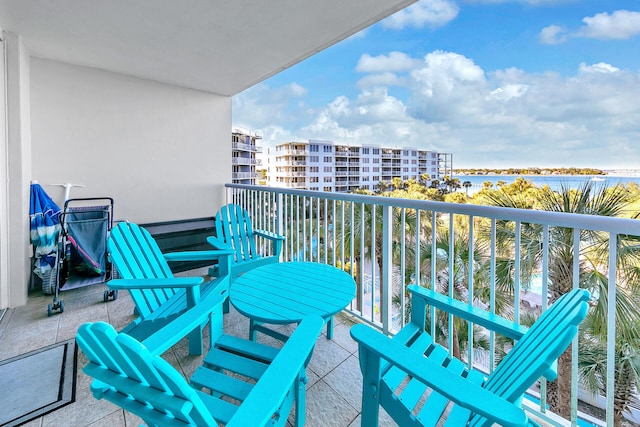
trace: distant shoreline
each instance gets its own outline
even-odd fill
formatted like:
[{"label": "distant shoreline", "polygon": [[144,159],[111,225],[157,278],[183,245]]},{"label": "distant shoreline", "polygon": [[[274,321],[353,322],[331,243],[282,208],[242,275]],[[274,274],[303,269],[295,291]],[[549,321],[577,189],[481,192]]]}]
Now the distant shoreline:
[{"label": "distant shoreline", "polygon": [[587,168],[514,168],[498,169],[484,168],[480,169],[472,168],[461,168],[457,169],[453,169],[453,175],[498,176],[591,176],[617,176],[640,177],[640,169],[610,169],[606,170]]}]

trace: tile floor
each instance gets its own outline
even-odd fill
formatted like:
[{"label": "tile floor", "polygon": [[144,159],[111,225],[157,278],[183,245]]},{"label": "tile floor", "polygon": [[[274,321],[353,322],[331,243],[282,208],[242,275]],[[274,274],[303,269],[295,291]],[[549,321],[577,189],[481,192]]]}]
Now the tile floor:
[{"label": "tile floor", "polygon": [[[47,306],[53,298],[36,292],[30,295],[28,304],[22,307],[7,310],[0,322],[0,361],[5,359],[74,337],[79,326],[86,321],[107,321],[119,330],[133,320],[133,303],[126,292],[121,292],[117,300],[106,303],[102,302],[103,285],[95,285],[61,293],[65,306],[65,312],[47,317]],[[343,427],[360,425],[360,410],[361,376],[357,355],[357,344],[350,338],[349,329],[353,323],[347,315],[339,314],[335,319],[334,340],[327,340],[323,332],[318,341],[308,369],[309,382],[307,386],[307,427]],[[107,427],[136,426],[142,423],[140,419],[108,402],[94,399],[89,389],[90,379],[80,371],[87,359],[79,352],[78,362],[78,376],[75,402],[26,424],[27,427],[62,426],[76,426]],[[187,356],[186,340],[182,340],[162,356],[189,377],[201,361],[201,357]],[[248,319],[233,310],[225,316],[224,325],[226,333],[244,337],[248,335]],[[380,425],[394,425],[385,414],[381,414]],[[277,341],[261,336],[259,340],[276,346]]]}]

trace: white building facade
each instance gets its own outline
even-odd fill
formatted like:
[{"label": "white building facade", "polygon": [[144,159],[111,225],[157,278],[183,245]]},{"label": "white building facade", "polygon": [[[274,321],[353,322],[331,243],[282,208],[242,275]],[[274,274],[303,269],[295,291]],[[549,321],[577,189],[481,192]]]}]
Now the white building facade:
[{"label": "white building facade", "polygon": [[331,141],[310,140],[306,142],[286,142],[269,149],[267,160],[267,178],[269,186],[320,191],[348,192],[360,189],[376,190],[381,182],[390,184],[395,177],[405,181],[411,179],[428,181],[439,180],[452,172],[452,154],[408,147],[398,148],[388,148],[375,145],[350,145],[338,144]]},{"label": "white building facade", "polygon": [[255,155],[262,152],[262,149],[257,142],[263,138],[257,133],[235,127],[232,131],[232,182],[240,184],[255,185],[257,181],[260,177],[256,169],[259,163]]}]

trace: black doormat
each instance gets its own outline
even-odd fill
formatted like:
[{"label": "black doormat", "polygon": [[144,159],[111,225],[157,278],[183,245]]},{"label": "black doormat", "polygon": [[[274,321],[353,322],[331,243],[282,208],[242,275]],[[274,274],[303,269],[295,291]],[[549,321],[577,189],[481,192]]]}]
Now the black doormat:
[{"label": "black doormat", "polygon": [[18,356],[0,362],[0,422],[0,426],[17,426],[75,401],[76,364],[77,356],[75,340],[71,339]]}]

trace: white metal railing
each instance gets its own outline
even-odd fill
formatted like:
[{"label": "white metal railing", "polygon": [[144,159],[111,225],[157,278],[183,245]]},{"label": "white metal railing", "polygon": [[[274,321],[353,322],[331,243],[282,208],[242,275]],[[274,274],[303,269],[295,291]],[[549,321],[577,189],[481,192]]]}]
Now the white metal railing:
[{"label": "white metal railing", "polygon": [[256,159],[241,157],[233,157],[232,160],[232,164],[237,165],[256,165],[257,162]]},{"label": "white metal railing", "polygon": [[237,150],[241,150],[250,152],[261,153],[262,151],[262,147],[251,144],[239,142],[232,142],[232,148]]},{"label": "white metal railing", "polygon": [[[579,287],[580,263],[586,260],[588,250],[584,235],[588,233],[604,236],[606,255],[597,269],[610,283],[618,283],[618,240],[640,235],[640,220],[553,212],[349,194],[320,192],[258,186],[227,184],[227,200],[244,206],[254,219],[254,226],[284,235],[286,239],[282,259],[322,262],[344,269],[352,274],[357,284],[357,294],[347,311],[390,335],[402,327],[408,317],[407,284],[416,283],[453,295],[459,295],[470,304],[468,297],[482,290],[485,296],[483,302],[487,309],[495,312],[504,295],[500,288],[501,268],[508,266],[511,291],[506,306],[511,307],[507,314],[520,322],[531,293],[525,292],[530,283],[525,283],[523,263],[535,262],[539,269],[541,284],[540,295],[549,295],[549,264],[555,261],[549,246],[559,243],[553,241],[551,231],[564,230],[573,234],[566,249],[579,256],[573,257],[573,287]],[[616,286],[606,286],[607,334],[605,418],[606,425],[613,425],[616,333]],[[577,362],[580,349],[576,337],[572,347],[572,368],[571,425],[578,425],[578,375]],[[545,409],[546,383],[541,381],[541,403],[536,412],[553,425],[564,425]],[[529,259],[531,226],[539,228],[540,259]],[[495,365],[496,337],[491,333],[488,355],[488,370]],[[541,298],[527,305],[539,305],[539,310],[547,310],[548,298]],[[469,344],[466,356],[468,363],[474,364],[474,347]],[[509,231],[510,239],[501,239],[505,230]],[[470,325],[468,333],[472,341],[474,330]],[[449,333],[449,349],[453,341]],[[506,264],[504,254],[509,254]]]}]

